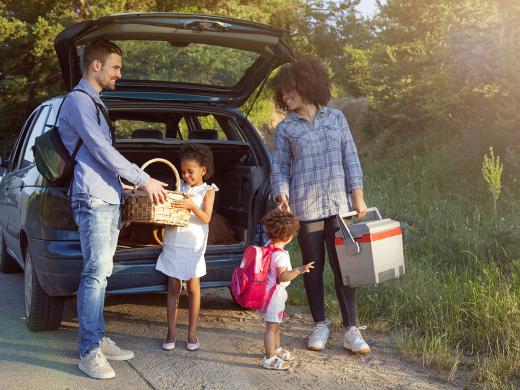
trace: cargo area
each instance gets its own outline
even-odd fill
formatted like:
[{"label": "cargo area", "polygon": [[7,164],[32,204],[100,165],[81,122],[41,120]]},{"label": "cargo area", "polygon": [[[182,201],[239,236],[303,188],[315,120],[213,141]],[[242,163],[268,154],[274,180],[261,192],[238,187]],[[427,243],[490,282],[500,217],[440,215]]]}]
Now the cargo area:
[{"label": "cargo area", "polygon": [[[203,143],[211,148],[214,156],[215,174],[206,182],[215,184],[220,188],[216,195],[213,214],[209,226],[208,246],[236,245],[241,246],[245,244],[247,238],[250,222],[253,195],[265,175],[252,158],[249,144],[241,142],[226,142],[193,140],[184,142]],[[118,150],[129,160],[139,166],[151,159],[159,157],[172,162],[179,171],[180,169],[179,151],[183,142],[163,140],[159,141],[151,140],[133,140],[118,141]],[[164,227],[150,224],[132,223],[121,230],[118,248],[134,248],[161,245]],[[170,190],[175,189],[175,176],[169,167],[162,163],[154,163],[145,169],[152,177],[167,183]]]}]

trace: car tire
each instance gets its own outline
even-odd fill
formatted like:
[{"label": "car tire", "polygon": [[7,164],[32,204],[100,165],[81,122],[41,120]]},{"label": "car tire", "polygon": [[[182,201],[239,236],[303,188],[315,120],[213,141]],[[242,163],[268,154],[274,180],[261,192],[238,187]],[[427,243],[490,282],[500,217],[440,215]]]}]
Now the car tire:
[{"label": "car tire", "polygon": [[13,258],[8,254],[7,249],[5,242],[3,238],[3,233],[0,228],[0,273],[10,273],[21,272],[22,270]]},{"label": "car tire", "polygon": [[34,332],[57,329],[62,321],[64,305],[64,297],[57,297],[49,296],[42,288],[39,282],[32,262],[29,248],[27,248],[25,256],[24,288],[25,294],[25,303],[26,325],[30,330]]}]

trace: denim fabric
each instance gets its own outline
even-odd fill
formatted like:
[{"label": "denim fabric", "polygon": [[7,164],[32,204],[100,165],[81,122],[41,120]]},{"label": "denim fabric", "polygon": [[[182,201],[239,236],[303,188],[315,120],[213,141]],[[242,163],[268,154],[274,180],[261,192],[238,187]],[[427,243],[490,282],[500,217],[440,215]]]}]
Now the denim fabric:
[{"label": "denim fabric", "polygon": [[[124,178],[140,187],[145,185],[150,177],[136,165],[131,163],[113,147],[108,124],[102,114],[98,112],[91,98],[80,92],[73,92],[66,97],[61,108],[58,123],[60,136],[68,151],[71,155],[80,137],[83,142],[76,156],[76,164],[74,170],[74,178],[72,182],[71,195],[87,193],[112,204],[121,203],[122,188],[119,176]],[[98,103],[104,105],[97,92],[85,79],[81,79],[75,88],[84,90]],[[100,124],[98,124],[97,117],[98,113],[100,117]]]},{"label": "denim fabric", "polygon": [[107,278],[111,275],[113,267],[113,259],[116,249],[120,226],[120,205],[107,203],[101,199],[92,196],[88,194],[76,194],[71,197],[71,205],[75,221],[78,227],[83,258],[83,265],[77,297],[77,307],[79,326],[79,348],[81,357],[85,356],[89,351],[98,346],[104,334],[104,322],[103,313]]}]

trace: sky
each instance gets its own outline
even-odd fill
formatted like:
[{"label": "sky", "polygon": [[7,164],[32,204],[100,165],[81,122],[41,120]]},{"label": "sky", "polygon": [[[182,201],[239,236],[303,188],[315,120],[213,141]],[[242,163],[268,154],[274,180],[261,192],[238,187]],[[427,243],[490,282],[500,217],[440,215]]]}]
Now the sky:
[{"label": "sky", "polygon": [[364,16],[368,17],[372,17],[377,11],[376,1],[374,0],[361,0],[361,2],[358,7],[358,9]]}]

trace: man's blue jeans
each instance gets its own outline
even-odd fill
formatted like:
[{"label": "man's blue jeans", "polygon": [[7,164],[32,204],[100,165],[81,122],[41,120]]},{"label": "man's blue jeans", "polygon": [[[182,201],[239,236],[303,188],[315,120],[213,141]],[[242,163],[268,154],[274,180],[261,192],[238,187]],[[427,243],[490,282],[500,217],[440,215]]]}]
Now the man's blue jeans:
[{"label": "man's blue jeans", "polygon": [[107,278],[111,275],[113,267],[113,259],[116,249],[120,226],[120,205],[107,203],[100,199],[87,194],[77,194],[72,196],[71,203],[74,218],[78,227],[83,258],[83,265],[77,297],[77,307],[79,326],[79,345],[80,357],[84,356],[94,348],[98,347],[104,335],[104,322],[103,313]]}]

